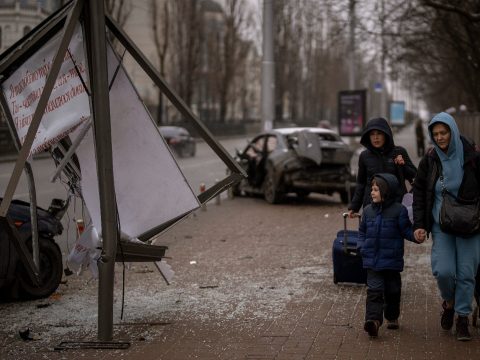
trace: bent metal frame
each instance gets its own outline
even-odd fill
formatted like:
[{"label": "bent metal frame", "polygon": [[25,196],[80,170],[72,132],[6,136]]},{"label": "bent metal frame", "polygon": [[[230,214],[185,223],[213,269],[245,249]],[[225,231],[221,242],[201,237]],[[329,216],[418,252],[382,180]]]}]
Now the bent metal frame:
[{"label": "bent metal frame", "polygon": [[[14,243],[17,252],[31,279],[35,284],[39,284],[38,237],[36,225],[36,201],[35,186],[31,167],[27,160],[46,107],[77,22],[82,22],[84,26],[86,49],[91,90],[90,102],[95,138],[102,228],[103,232],[103,247],[98,264],[99,270],[98,299],[98,342],[74,342],[61,348],[125,348],[126,343],[113,343],[113,281],[118,235],[117,210],[115,204],[115,194],[112,159],[112,148],[106,49],[106,26],[183,116],[192,122],[199,134],[230,170],[230,175],[197,196],[200,204],[204,204],[223,191],[246,176],[245,172],[213,137],[210,132],[191,111],[183,101],[168,85],[154,67],[113,19],[104,13],[104,1],[86,0],[73,0],[51,15],[24,37],[15,43],[0,56],[0,82],[42,46],[44,42],[61,31],[62,36],[43,90],[26,136],[22,146],[16,134],[14,124],[3,91],[0,96],[0,102],[19,153],[2,201],[0,205],[0,226],[3,226]],[[26,173],[29,186],[32,220],[33,258],[26,247],[7,212],[19,181],[23,169]],[[144,245],[130,250],[130,258],[134,261],[155,261],[164,254],[149,257],[145,248],[154,245]],[[181,219],[177,218],[160,225],[143,236],[142,240],[148,239]]]}]

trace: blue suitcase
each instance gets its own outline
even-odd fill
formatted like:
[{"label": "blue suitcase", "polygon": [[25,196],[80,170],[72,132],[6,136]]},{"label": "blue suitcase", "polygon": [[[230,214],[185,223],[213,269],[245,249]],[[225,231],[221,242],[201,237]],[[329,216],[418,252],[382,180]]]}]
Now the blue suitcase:
[{"label": "blue suitcase", "polygon": [[335,284],[346,282],[351,283],[366,284],[367,272],[363,267],[362,259],[360,255],[357,251],[358,231],[348,230],[347,227],[347,223],[348,213],[343,213],[344,223],[344,229],[339,231],[333,243],[332,253],[333,267],[333,280]]}]

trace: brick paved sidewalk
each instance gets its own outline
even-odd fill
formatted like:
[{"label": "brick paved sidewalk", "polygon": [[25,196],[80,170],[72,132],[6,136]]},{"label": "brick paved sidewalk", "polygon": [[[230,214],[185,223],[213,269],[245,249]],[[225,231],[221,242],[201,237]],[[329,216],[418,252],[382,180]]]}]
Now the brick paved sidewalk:
[{"label": "brick paved sidewalk", "polygon": [[[298,296],[291,296],[281,313],[271,319],[247,320],[247,327],[244,319],[232,319],[219,325],[215,320],[210,322],[187,321],[165,330],[163,339],[145,349],[144,358],[181,359],[191,358],[214,359],[373,359],[480,359],[480,335],[478,329],[471,328],[475,339],[467,343],[458,342],[451,333],[442,331],[439,324],[440,302],[435,283],[430,270],[430,242],[420,245],[406,243],[406,266],[402,276],[403,284],[402,309],[399,331],[382,328],[378,339],[371,340],[363,330],[365,295],[365,286],[334,285],[332,279],[331,244],[334,232],[341,227],[342,220],[334,216],[342,211],[342,207],[333,205],[328,211],[329,217],[319,209],[311,208],[300,211],[289,220],[296,224],[295,244],[290,244],[291,238],[276,238],[277,246],[284,246],[286,251],[291,251],[292,258],[299,257],[298,261],[286,261],[285,268],[299,266],[303,275],[308,279],[303,284],[305,292]],[[265,219],[262,229],[252,228],[252,235],[265,228],[279,226],[275,221],[279,212],[291,210],[286,205],[270,209],[272,223]],[[226,209],[232,210],[236,207],[233,203],[224,205],[221,210],[215,209],[207,216],[224,216],[225,221],[231,217]],[[255,212],[260,203],[251,204],[244,200],[234,200],[246,203],[246,212]],[[313,251],[318,251],[321,257],[311,256]],[[183,329],[179,333],[173,329],[177,326]],[[310,224],[308,229],[300,228],[306,223]],[[283,259],[289,259],[288,254],[284,254]],[[182,334],[181,340],[174,337]],[[305,212],[317,213],[309,216]],[[313,219],[317,226],[313,227]]]},{"label": "brick paved sidewalk", "polygon": [[[52,347],[65,340],[95,340],[96,331],[73,334],[68,332],[69,320],[52,323],[43,333],[32,324],[32,329],[44,338],[50,333],[63,329],[64,335],[51,337],[48,342],[24,342],[0,332],[0,359],[7,359],[149,359],[289,359],[480,359],[480,335],[478,329],[472,329],[474,339],[468,343],[457,342],[452,334],[442,331],[439,324],[440,302],[429,264],[430,242],[422,245],[406,244],[406,266],[403,276],[402,312],[398,331],[381,328],[379,339],[370,340],[363,330],[365,287],[332,284],[331,244],[337,230],[342,227],[341,213],[344,209],[339,202],[314,197],[303,204],[293,202],[276,206],[269,205],[260,199],[239,199],[224,201],[221,206],[209,205],[208,210],[186,220],[158,242],[169,246],[170,262],[176,272],[175,283],[168,287],[160,282],[156,271],[137,271],[127,271],[125,319],[119,322],[119,280],[116,285],[115,326],[115,340],[129,340],[132,346],[127,350],[71,350],[60,352],[52,351]],[[92,301],[94,306],[96,283],[88,283],[94,300],[86,298],[86,289],[76,289],[74,280],[69,280],[69,286],[60,290],[62,297],[50,307],[59,311],[73,301]],[[13,311],[37,311],[25,304],[2,307],[0,303],[0,317],[4,318]],[[136,306],[145,308],[139,310],[143,317],[131,319]],[[144,297],[158,300],[150,310],[150,302],[142,302]]]},{"label": "brick paved sidewalk", "polygon": [[[230,320],[220,319],[204,322],[193,319],[177,323],[170,328],[166,327],[161,340],[142,351],[142,359],[185,359],[189,358],[212,359],[323,359],[480,359],[480,335],[477,328],[471,330],[475,339],[468,343],[458,342],[452,334],[441,330],[439,322],[440,302],[430,268],[430,242],[420,245],[406,243],[406,267],[402,276],[403,282],[402,311],[399,331],[381,328],[379,339],[371,340],[363,330],[365,295],[365,286],[334,285],[332,279],[331,246],[333,235],[342,225],[342,220],[334,215],[342,211],[341,205],[332,205],[328,212],[312,207],[305,209],[296,209],[300,214],[291,215],[291,205],[269,208],[272,224],[266,218],[259,227],[252,227],[250,237],[269,228],[279,227],[278,216],[287,211],[292,218],[288,220],[294,223],[299,233],[276,238],[274,246],[284,246],[285,252],[292,251],[290,256],[286,253],[281,256],[286,268],[299,267],[301,274],[307,279],[303,282],[304,290],[299,296],[291,295],[281,312],[270,319],[252,319],[247,316]],[[201,217],[222,216],[225,221],[233,216],[227,212],[234,209],[236,201],[242,201],[246,212],[254,216],[258,206],[264,207],[260,202],[250,203],[246,200],[240,199],[222,206],[222,210],[215,207]],[[278,263],[270,258],[271,266],[276,267]],[[268,253],[273,256],[276,252],[262,249]],[[319,257],[312,254],[318,250]],[[314,222],[318,231],[314,231]],[[308,223],[308,228],[301,227]]]}]

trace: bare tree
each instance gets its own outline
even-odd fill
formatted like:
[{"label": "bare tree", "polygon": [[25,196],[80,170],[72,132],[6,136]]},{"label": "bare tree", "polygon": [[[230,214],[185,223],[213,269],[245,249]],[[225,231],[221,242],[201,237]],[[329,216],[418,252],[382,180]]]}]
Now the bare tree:
[{"label": "bare tree", "polygon": [[478,7],[478,3],[472,4],[478,8],[472,9],[472,11],[468,10],[465,6],[465,4],[458,4],[461,6],[452,5],[450,2],[448,3],[438,1],[424,0],[423,2],[425,5],[433,8],[455,13],[467,18],[470,22],[476,22],[480,21],[480,13]]},{"label": "bare tree", "polygon": [[[282,121],[284,118],[285,104],[288,103],[288,91],[294,86],[288,82],[289,72],[293,70],[295,60],[291,56],[299,53],[299,43],[293,39],[294,35],[294,30],[292,26],[294,14],[293,13],[295,8],[292,3],[284,0],[274,1],[275,27],[274,34],[275,82],[275,121]],[[298,50],[292,53],[292,49]]]},{"label": "bare tree", "polygon": [[402,37],[402,49],[399,53],[398,60],[406,64],[417,89],[421,92],[431,108],[437,111],[452,106],[464,104],[469,108],[480,111],[480,24],[476,15],[480,9],[478,1],[431,1],[419,0],[415,7],[411,8],[408,15],[408,29]]},{"label": "bare tree", "polygon": [[132,4],[127,0],[105,0],[105,8],[106,12],[114,18],[119,25],[123,27],[128,19],[132,9]]},{"label": "bare tree", "polygon": [[[132,3],[128,0],[105,0],[105,12],[111,16],[123,29],[131,13],[132,9]],[[109,34],[109,38],[111,42],[115,44],[115,39],[113,34]]]},{"label": "bare tree", "polygon": [[[337,92],[347,88],[346,46],[347,32],[346,20],[337,17],[339,10],[333,10],[332,3],[328,0],[317,1],[305,0],[294,2],[279,0],[274,2],[275,6],[276,29],[275,34],[275,49],[276,121],[289,120],[301,125],[316,125],[320,119],[333,118],[337,105]],[[358,71],[358,77],[363,78],[364,72]],[[359,59],[359,69],[363,61]],[[334,6],[339,6],[336,1]]]},{"label": "bare tree", "polygon": [[[165,72],[167,53],[169,47],[170,33],[170,20],[171,12],[170,8],[172,5],[170,0],[150,0],[150,5],[153,37],[156,53],[158,58],[160,75],[165,79]],[[157,120],[157,124],[160,125],[163,123],[163,113],[164,108],[163,103],[163,95],[160,89],[158,91]]]},{"label": "bare tree", "polygon": [[224,13],[224,19],[225,25],[223,33],[223,45],[221,51],[222,57],[221,70],[219,78],[219,120],[225,122],[228,106],[231,101],[231,96],[234,79],[236,74],[244,64],[249,49],[250,43],[241,39],[241,32],[242,28],[246,23],[248,17],[247,8],[244,6],[245,2],[241,0],[227,0]]},{"label": "bare tree", "polygon": [[180,96],[188,106],[191,106],[194,98],[195,90],[195,86],[198,78],[199,68],[201,61],[200,53],[201,49],[201,43],[203,40],[203,21],[200,2],[195,0],[172,1],[172,18],[175,19],[172,23],[172,37],[174,45],[173,50],[173,54],[172,67],[175,73],[175,85]]}]

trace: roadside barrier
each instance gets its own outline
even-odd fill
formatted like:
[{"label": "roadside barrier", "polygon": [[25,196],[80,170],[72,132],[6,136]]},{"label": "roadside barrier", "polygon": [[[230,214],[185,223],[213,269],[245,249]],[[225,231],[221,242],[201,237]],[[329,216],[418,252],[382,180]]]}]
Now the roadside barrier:
[{"label": "roadside barrier", "polygon": [[[215,196],[215,204],[217,205],[221,205],[221,193],[220,193]],[[202,182],[203,183],[200,183],[199,189],[200,193],[202,193],[206,191],[206,184]],[[201,205],[201,209],[202,211],[206,211],[207,209],[207,203],[205,203]],[[215,184],[219,183],[220,180],[218,178],[216,179],[215,180]]]},{"label": "roadside barrier", "polygon": [[[206,188],[206,187],[205,183],[201,183],[199,188],[200,192],[201,193],[205,192]],[[201,205],[201,209],[202,211],[206,211],[207,209],[206,207],[206,203],[205,203]]]},{"label": "roadside barrier", "polygon": [[[216,197],[215,201],[216,205],[221,205],[221,194],[219,193]],[[219,179],[215,179],[215,183],[216,185],[219,181]]]}]

